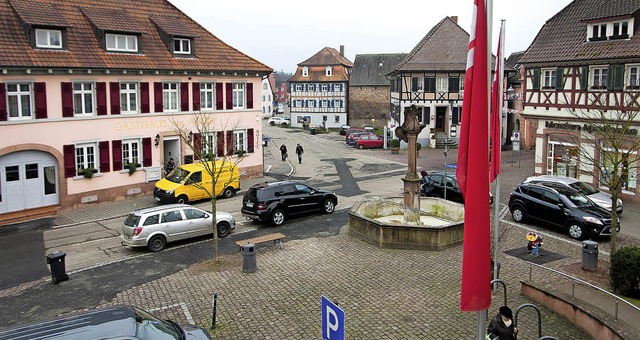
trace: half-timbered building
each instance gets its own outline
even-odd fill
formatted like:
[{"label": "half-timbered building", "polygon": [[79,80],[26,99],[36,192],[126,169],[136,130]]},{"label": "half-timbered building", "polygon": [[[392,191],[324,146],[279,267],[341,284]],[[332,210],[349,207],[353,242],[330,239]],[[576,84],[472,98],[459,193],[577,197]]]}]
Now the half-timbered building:
[{"label": "half-timbered building", "polygon": [[[519,61],[523,66],[524,107],[522,115],[525,121],[523,135],[535,137],[535,173],[575,177],[599,187],[601,176],[607,175],[598,171],[592,163],[581,159],[581,150],[594,150],[590,158],[602,161],[600,150],[607,152],[604,141],[592,133],[591,124],[581,112],[624,112],[640,110],[640,1],[586,0],[575,0],[547,21]],[[628,169],[622,193],[624,198],[634,200],[637,189],[637,164],[625,164]],[[638,128],[632,128],[630,138],[640,138],[637,134]],[[601,168],[607,169],[607,164],[599,163]],[[601,145],[593,145],[594,140]]]}]

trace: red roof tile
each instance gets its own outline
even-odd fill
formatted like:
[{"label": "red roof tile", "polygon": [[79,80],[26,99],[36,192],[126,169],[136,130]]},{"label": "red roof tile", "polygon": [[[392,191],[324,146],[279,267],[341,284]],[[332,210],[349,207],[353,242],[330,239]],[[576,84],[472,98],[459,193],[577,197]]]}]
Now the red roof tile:
[{"label": "red roof tile", "polygon": [[144,33],[143,25],[127,14],[126,10],[118,9],[90,8],[81,8],[81,10],[87,17],[98,29],[106,31],[140,33]]}]

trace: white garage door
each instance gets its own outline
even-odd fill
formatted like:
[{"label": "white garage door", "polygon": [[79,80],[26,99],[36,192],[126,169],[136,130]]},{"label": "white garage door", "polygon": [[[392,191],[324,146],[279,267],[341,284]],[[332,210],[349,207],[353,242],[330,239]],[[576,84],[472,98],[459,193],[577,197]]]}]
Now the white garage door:
[{"label": "white garage door", "polygon": [[53,156],[45,152],[39,151],[23,151],[13,153],[0,157],[0,213],[3,213],[58,204],[59,200],[57,177],[58,172],[56,160]]}]

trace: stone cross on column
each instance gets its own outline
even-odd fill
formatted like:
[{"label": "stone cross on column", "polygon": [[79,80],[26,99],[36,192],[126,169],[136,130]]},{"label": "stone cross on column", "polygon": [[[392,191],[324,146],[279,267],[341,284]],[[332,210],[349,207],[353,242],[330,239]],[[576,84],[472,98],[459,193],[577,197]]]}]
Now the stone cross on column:
[{"label": "stone cross on column", "polygon": [[408,171],[406,176],[402,179],[404,183],[404,219],[406,223],[413,223],[420,224],[420,196],[421,180],[416,172],[417,166],[417,149],[416,144],[418,135],[425,126],[419,124],[417,117],[419,110],[414,104],[410,108],[405,108],[404,121],[402,125],[395,129],[396,136],[408,144]]}]

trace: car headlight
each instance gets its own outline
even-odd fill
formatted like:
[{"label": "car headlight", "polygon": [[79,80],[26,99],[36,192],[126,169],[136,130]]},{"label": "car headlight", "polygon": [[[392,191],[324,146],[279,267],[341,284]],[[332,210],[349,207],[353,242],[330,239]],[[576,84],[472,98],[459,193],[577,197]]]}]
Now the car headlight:
[{"label": "car headlight", "polygon": [[603,224],[602,221],[597,218],[593,217],[585,216],[584,219],[586,222],[594,224],[601,225]]},{"label": "car headlight", "polygon": [[174,194],[174,190],[165,190],[165,193],[169,195],[173,195]]}]

